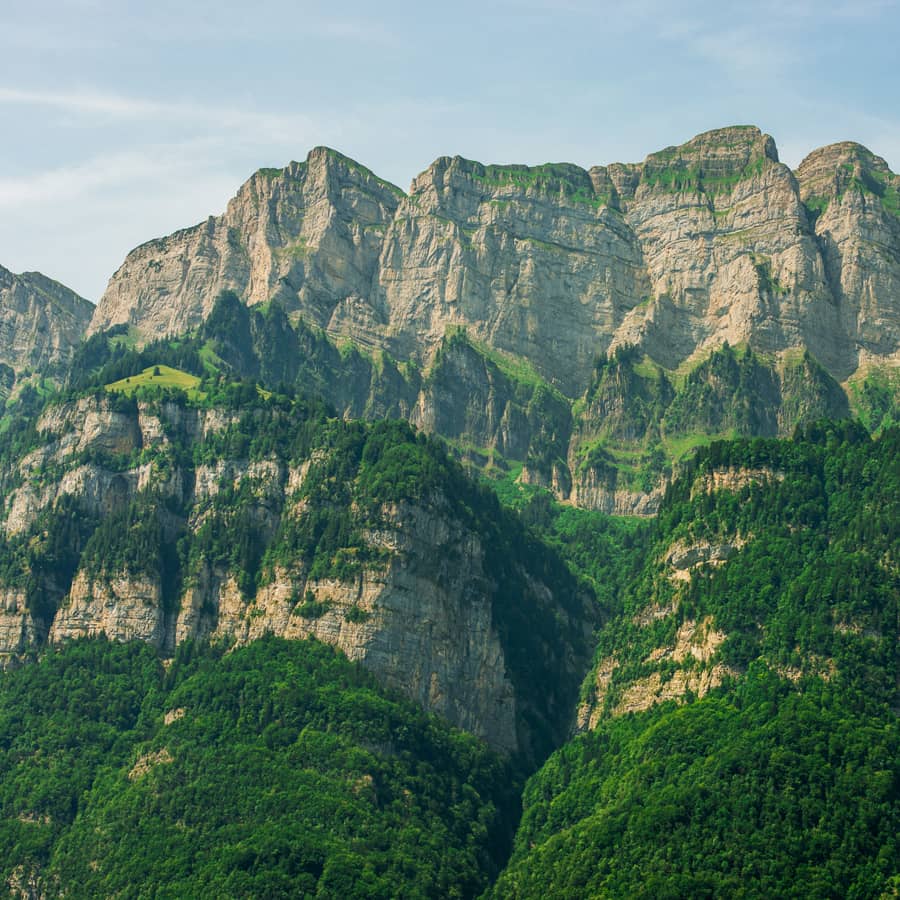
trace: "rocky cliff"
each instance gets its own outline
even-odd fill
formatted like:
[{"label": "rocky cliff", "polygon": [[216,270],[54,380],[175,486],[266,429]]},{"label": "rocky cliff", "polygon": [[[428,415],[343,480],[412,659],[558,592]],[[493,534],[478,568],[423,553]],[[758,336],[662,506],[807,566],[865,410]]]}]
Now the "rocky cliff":
[{"label": "rocky cliff", "polygon": [[[891,421],[890,373],[900,358],[900,226],[897,178],[882,160],[856,144],[840,144],[813,152],[794,173],[779,161],[773,138],[750,126],[715,130],[648,156],[643,163],[580,168],[569,164],[487,166],[458,157],[438,159],[402,193],[341,155],[320,147],[282,171],[262,170],[243,186],[222,217],[135,250],[112,280],[93,318],[92,331],[127,322],[145,340],[198,327],[237,373],[271,384],[291,383],[318,392],[347,417],[400,417],[451,442],[459,453],[477,465],[522,463],[522,481],[549,487],[562,499],[615,513],[653,513],[673,467],[697,444],[719,437],[784,434],[819,416],[842,417],[853,408],[874,420]],[[234,290],[233,303],[214,312],[222,289]],[[629,358],[613,372],[608,361]],[[248,317],[240,304],[263,311]]]},{"label": "rocky cliff", "polygon": [[817,150],[804,159],[797,172],[801,196],[810,214],[828,281],[841,316],[841,330],[849,336],[856,348],[861,366],[884,361],[897,362],[900,333],[900,179],[891,172],[885,161],[858,144],[847,142],[833,145]]},{"label": "rocky cliff", "polygon": [[94,305],[57,282],[37,272],[32,272],[16,275],[0,266],[0,365],[8,367],[18,374],[26,369],[41,369],[68,361],[83,338],[94,311]]},{"label": "rocky cliff", "polygon": [[351,160],[325,148],[315,148],[304,163],[292,163],[283,169],[261,169],[241,187],[224,214],[165,238],[150,241],[131,252],[110,281],[90,326],[93,332],[126,322],[147,338],[180,333],[198,325],[205,319],[222,289],[236,290],[250,305],[275,299],[313,324],[326,326],[339,307],[352,309],[360,297],[368,294],[386,229],[392,219],[402,192]]},{"label": "rocky cliff", "polygon": [[590,636],[599,614],[558,559],[530,543],[521,527],[434,445],[418,439],[400,422],[369,428],[327,419],[317,408],[260,398],[238,409],[97,395],[49,407],[38,422],[30,448],[7,462],[3,473],[2,609],[0,613],[0,655],[11,664],[47,638],[52,645],[84,635],[148,641],[166,655],[189,637],[245,642],[267,633],[292,638],[313,637],[331,644],[428,709],[507,752],[538,758],[562,738],[569,723],[566,708],[588,663]]},{"label": "rocky cliff", "polygon": [[587,389],[595,357],[625,345],[635,345],[666,370],[689,366],[723,344],[748,344],[762,354],[807,349],[835,379],[843,381],[863,363],[895,359],[898,350],[896,294],[900,248],[896,178],[882,161],[857,145],[843,144],[813,152],[795,174],[779,161],[773,139],[750,126],[706,132],[685,144],[652,154],[642,163],[582,169],[568,164],[489,166],[459,158],[441,158],[415,179],[406,195],[337,153],[321,148],[283,170],[261,170],[243,186],[222,217],[135,249],[112,279],[92,321],[92,331],[127,321],[146,337],[177,333],[201,323],[222,288],[234,289],[249,305],[277,298],[292,315],[366,345],[386,348],[397,358],[428,362],[449,329],[466,327],[474,340],[521,358],[570,398]]}]

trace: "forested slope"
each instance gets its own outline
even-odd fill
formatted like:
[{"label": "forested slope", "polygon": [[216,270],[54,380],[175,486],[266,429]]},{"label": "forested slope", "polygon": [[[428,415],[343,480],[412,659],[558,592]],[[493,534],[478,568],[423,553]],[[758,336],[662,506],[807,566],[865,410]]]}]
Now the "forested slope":
[{"label": "forested slope", "polygon": [[523,818],[510,864],[494,889],[494,896],[885,897],[897,889],[900,827],[900,729],[898,725],[898,617],[900,609],[900,432],[892,429],[873,441],[859,426],[848,425],[811,427],[790,442],[748,441],[712,445],[672,487],[655,528],[656,539],[642,574],[625,592],[623,611],[601,634],[594,673],[586,685],[581,713],[583,732],[550,758],[525,788]]},{"label": "forested slope", "polygon": [[166,669],[148,645],[79,641],[22,670],[5,673],[0,684],[0,892],[15,896],[120,897],[382,897],[475,896],[504,859],[517,804],[511,768],[478,741],[379,688],[375,681],[333,649],[314,641],[289,642],[268,637],[233,652],[185,645]]}]

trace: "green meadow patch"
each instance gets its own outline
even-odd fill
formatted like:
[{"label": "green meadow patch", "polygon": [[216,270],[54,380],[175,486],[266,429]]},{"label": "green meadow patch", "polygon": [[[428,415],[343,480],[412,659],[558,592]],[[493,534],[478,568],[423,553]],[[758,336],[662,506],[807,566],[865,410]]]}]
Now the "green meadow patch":
[{"label": "green meadow patch", "polygon": [[199,390],[200,378],[187,372],[164,365],[146,367],[142,372],[119,380],[106,385],[106,390],[132,396],[137,389],[148,388],[173,388],[184,391],[192,399],[202,399],[202,395]]}]

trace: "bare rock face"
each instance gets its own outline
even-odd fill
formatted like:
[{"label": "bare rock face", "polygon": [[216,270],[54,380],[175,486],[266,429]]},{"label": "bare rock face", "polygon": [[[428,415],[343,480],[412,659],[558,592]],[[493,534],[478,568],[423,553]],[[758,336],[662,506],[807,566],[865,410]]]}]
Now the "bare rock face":
[{"label": "bare rock face", "polygon": [[724,344],[748,344],[763,354],[805,349],[841,382],[863,363],[895,360],[898,350],[897,286],[900,233],[897,179],[880,159],[858,145],[840,144],[811,153],[795,175],[779,161],[773,139],[751,126],[719,129],[650,155],[643,163],[600,166],[587,170],[569,164],[486,166],[457,157],[442,157],[414,180],[407,196],[336,152],[320,148],[283,170],[261,170],[242,187],[223,216],[135,249],[112,279],[94,317],[91,331],[129,322],[146,338],[183,331],[202,322],[222,288],[232,289],[251,305],[277,298],[287,310],[336,335],[427,364],[449,331],[464,327],[472,339],[526,360],[538,374],[573,399],[587,388],[596,356],[632,344],[667,370],[690,364]]},{"label": "bare rock face", "polygon": [[53,644],[80,637],[95,637],[102,634],[115,641],[142,640],[162,649],[165,636],[165,625],[161,590],[158,577],[150,575],[138,575],[124,571],[115,573],[104,572],[99,577],[83,572],[77,574],[67,598],[56,614],[50,632],[50,639]]},{"label": "bare rock face", "polygon": [[[521,748],[517,724],[517,704],[522,704],[507,673],[507,661],[492,619],[490,573],[486,570],[483,547],[476,537],[434,511],[404,503],[386,510],[390,526],[369,536],[370,543],[391,557],[386,566],[369,568],[350,580],[310,578],[302,568],[279,568],[254,597],[244,596],[228,572],[205,568],[183,597],[176,625],[176,642],[192,637],[226,637],[242,643],[270,633],[293,639],[312,636],[337,648],[375,673],[382,681],[451,722],[485,739],[490,745],[509,753]],[[285,515],[297,515],[299,511],[287,509]]]},{"label": "bare rock face", "polygon": [[244,184],[223,215],[136,248],[112,277],[92,319],[91,333],[122,323],[132,325],[146,339],[183,332],[203,322],[219,293],[224,289],[234,290],[250,305],[278,298],[289,311],[296,310],[319,327],[327,325],[337,305],[369,292],[385,228],[393,216],[401,191],[352,161],[327,148],[315,148],[304,163],[293,162],[283,170],[261,169]]},{"label": "bare rock face", "polygon": [[42,369],[68,360],[84,336],[94,310],[93,304],[57,282],[37,272],[32,272],[16,275],[0,266],[0,363],[18,373],[25,369]]},{"label": "bare rock face", "polygon": [[884,160],[858,144],[846,142],[821,148],[804,159],[797,172],[802,197],[812,215],[827,275],[840,311],[842,328],[852,339],[862,364],[889,360],[897,363],[900,350],[900,177],[891,172]]},{"label": "bare rock face", "polygon": [[374,306],[378,314],[389,317],[389,344],[398,355],[411,356],[425,352],[442,338],[449,325],[466,326],[474,337],[502,350],[527,358],[540,373],[571,395],[584,385],[597,352],[604,352],[624,316],[649,290],[638,242],[615,205],[608,185],[595,183],[588,172],[573,165],[519,166],[486,166],[457,157],[440,159],[414,181],[408,197],[402,202],[385,239]]},{"label": "bare rock face", "polygon": [[847,374],[855,368],[852,343],[841,326],[840,317],[796,181],[789,168],[779,163],[773,139],[750,126],[706,132],[681,147],[672,147],[646,158],[633,189],[630,184],[623,199],[626,219],[640,242],[651,283],[651,301],[637,309],[617,334],[613,345],[637,344],[664,367],[673,368],[694,355],[719,347],[726,341],[733,345],[747,342],[762,352],[805,346],[829,371]]},{"label": "bare rock face", "polygon": [[24,590],[7,587],[0,590],[0,669],[15,663],[30,648],[36,646],[44,636],[41,628],[28,609]]}]

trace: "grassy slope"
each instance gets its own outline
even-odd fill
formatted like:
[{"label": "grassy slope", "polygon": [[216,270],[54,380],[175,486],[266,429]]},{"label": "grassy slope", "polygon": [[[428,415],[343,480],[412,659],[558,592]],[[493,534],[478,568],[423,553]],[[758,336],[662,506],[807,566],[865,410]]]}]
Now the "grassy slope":
[{"label": "grassy slope", "polygon": [[117,392],[129,396],[141,388],[174,388],[186,392],[191,399],[199,398],[199,390],[200,378],[189,373],[164,365],[147,367],[141,372],[106,385],[108,391]]}]

